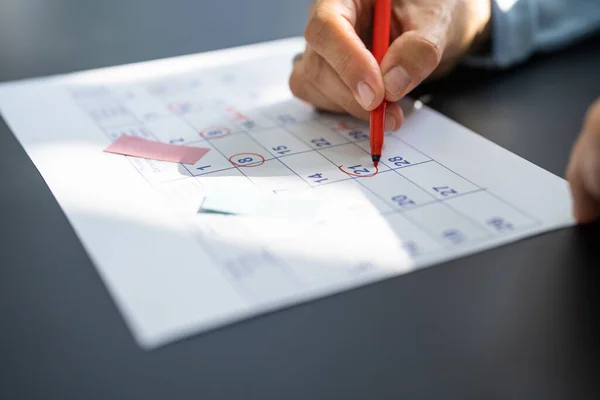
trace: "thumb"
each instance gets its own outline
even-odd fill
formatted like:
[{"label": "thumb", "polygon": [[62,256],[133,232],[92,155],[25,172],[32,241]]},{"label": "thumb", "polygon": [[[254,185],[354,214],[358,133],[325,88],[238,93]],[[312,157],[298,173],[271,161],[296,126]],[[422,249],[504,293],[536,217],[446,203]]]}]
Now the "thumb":
[{"label": "thumb", "polygon": [[379,66],[371,53],[365,45],[356,31],[356,27],[368,14],[363,7],[358,7],[356,0],[316,0],[311,10],[309,21],[305,30],[305,39],[311,51],[310,56],[305,62],[305,73],[308,79],[319,86],[323,86],[324,71],[332,69],[354,95],[356,101],[366,110],[371,110],[378,106],[384,98],[384,86],[381,78]]},{"label": "thumb", "polygon": [[417,30],[409,31],[402,34],[392,43],[381,64],[381,70],[386,91],[385,98],[389,101],[397,101],[411,91],[430,75],[440,64],[445,45],[444,35],[440,33],[440,29],[431,29],[427,27]]}]

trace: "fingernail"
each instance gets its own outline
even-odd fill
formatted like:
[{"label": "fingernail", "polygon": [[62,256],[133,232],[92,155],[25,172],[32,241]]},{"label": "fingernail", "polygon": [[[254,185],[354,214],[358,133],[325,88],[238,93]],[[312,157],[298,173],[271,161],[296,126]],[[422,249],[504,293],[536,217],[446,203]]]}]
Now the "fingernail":
[{"label": "fingernail", "polygon": [[384,77],[384,83],[387,91],[394,95],[400,95],[410,84],[412,80],[410,76],[402,66],[396,66],[387,72]]},{"label": "fingernail", "polygon": [[392,131],[396,129],[396,121],[395,117],[389,114],[386,114],[385,117],[385,130],[388,131]]},{"label": "fingernail", "polygon": [[358,85],[357,90],[363,107],[366,109],[370,107],[375,97],[375,92],[366,82],[362,81]]}]

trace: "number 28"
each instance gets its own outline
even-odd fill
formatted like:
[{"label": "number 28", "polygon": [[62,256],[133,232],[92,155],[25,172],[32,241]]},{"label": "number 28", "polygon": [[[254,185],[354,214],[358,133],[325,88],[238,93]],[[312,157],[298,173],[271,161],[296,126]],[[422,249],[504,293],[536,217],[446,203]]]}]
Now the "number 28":
[{"label": "number 28", "polygon": [[399,167],[402,166],[406,165],[410,165],[410,162],[406,160],[402,157],[397,156],[395,157],[388,158],[388,161]]}]

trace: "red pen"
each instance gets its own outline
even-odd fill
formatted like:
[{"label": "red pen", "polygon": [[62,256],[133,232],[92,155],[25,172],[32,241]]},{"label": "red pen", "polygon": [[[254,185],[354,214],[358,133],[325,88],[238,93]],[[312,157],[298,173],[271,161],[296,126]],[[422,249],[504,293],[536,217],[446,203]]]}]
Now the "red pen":
[{"label": "red pen", "polygon": [[[391,11],[391,0],[375,0],[373,30],[373,39],[372,52],[378,64],[380,64],[389,47],[390,35]],[[370,143],[372,159],[376,168],[380,159],[384,140],[386,100],[384,99],[380,105],[370,113]]]}]

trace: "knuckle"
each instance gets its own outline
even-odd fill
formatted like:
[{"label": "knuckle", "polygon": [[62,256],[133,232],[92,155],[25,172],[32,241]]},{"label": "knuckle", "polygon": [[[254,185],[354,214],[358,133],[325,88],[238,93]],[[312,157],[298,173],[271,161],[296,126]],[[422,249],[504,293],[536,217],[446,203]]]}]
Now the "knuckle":
[{"label": "knuckle", "polygon": [[451,18],[451,8],[447,6],[447,2],[438,2],[425,6],[420,10],[426,16],[440,23],[445,24],[450,22]]},{"label": "knuckle", "polygon": [[338,52],[335,65],[333,66],[335,70],[338,74],[342,80],[347,81],[351,74],[353,62],[352,64],[352,58],[350,54],[342,52]]},{"label": "knuckle", "polygon": [[305,39],[312,47],[319,48],[327,39],[331,26],[331,13],[323,8],[315,8],[306,27],[304,34]]},{"label": "knuckle", "polygon": [[419,62],[421,69],[427,69],[432,70],[436,68],[440,63],[442,59],[442,53],[443,53],[441,44],[437,41],[435,41],[423,36],[416,36],[414,40],[417,49],[420,62]]},{"label": "knuckle", "polygon": [[401,49],[397,49],[399,59],[403,60],[405,64],[409,68],[408,72],[414,77],[423,79],[427,76],[439,66],[441,62],[443,53],[443,45],[435,36],[416,31],[409,31],[399,38]]}]

